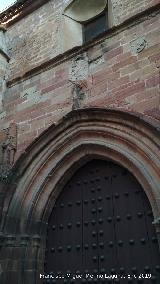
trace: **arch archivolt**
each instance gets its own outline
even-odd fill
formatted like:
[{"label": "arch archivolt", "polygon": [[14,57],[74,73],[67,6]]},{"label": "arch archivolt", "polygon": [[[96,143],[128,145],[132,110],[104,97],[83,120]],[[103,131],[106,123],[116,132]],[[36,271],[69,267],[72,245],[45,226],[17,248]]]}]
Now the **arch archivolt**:
[{"label": "arch archivolt", "polygon": [[[151,204],[155,220],[160,217],[160,180],[159,173],[160,165],[159,152],[160,138],[157,125],[146,121],[135,115],[116,110],[97,109],[84,109],[71,112],[66,117],[61,120],[57,126],[52,126],[46,131],[27,149],[25,154],[18,160],[13,170],[18,173],[16,182],[17,186],[12,198],[8,211],[8,216],[14,216],[20,219],[20,223],[14,230],[21,230],[20,233],[32,230],[34,223],[37,222],[47,223],[49,215],[56,199],[66,183],[77,169],[82,166],[85,162],[94,158],[110,159],[125,167],[135,176],[142,186],[146,193]],[[10,225],[7,221],[5,230],[10,232]]]}]

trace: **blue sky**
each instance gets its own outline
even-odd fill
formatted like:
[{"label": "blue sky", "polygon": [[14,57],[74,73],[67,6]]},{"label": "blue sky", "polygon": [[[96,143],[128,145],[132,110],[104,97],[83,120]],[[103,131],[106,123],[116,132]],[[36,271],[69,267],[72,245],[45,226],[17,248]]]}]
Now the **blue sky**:
[{"label": "blue sky", "polygon": [[0,0],[0,12],[1,12],[9,6],[10,6],[15,2],[17,1],[15,0]]}]

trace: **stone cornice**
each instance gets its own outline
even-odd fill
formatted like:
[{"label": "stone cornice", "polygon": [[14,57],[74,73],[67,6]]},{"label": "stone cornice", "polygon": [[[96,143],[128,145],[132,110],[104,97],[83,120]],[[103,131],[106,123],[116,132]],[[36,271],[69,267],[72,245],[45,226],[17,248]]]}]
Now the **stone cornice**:
[{"label": "stone cornice", "polygon": [[8,26],[12,25],[13,24],[32,12],[37,9],[41,6],[51,0],[22,0],[16,2],[10,7],[6,10],[1,13],[0,16],[0,24],[5,24]]}]

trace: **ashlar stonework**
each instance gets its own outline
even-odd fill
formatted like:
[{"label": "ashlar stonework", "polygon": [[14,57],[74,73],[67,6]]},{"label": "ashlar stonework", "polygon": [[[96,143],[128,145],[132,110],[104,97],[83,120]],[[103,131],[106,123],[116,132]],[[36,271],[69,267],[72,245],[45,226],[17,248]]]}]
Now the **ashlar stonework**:
[{"label": "ashlar stonework", "polygon": [[151,205],[154,218],[152,221],[160,244],[160,119],[160,0],[107,0],[110,25],[107,30],[88,42],[84,43],[82,33],[77,31],[83,31],[83,22],[76,22],[76,35],[79,41],[75,41],[72,35],[73,27],[70,23],[64,28],[66,8],[75,1],[51,0],[24,0],[17,2],[0,15],[0,283],[5,284],[10,283],[10,278],[14,284],[43,284],[38,275],[45,272],[45,254],[48,219],[58,197],[67,183],[75,172],[87,162],[93,159],[99,159],[110,160],[128,169],[141,185]]}]

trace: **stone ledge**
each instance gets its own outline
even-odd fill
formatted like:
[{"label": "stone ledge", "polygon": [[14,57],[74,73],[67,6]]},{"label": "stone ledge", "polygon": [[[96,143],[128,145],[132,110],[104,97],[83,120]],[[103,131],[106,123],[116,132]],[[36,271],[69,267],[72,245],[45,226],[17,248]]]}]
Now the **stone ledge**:
[{"label": "stone ledge", "polygon": [[42,5],[47,3],[50,0],[38,0],[34,1],[30,0],[21,0],[23,1],[18,1],[15,3],[10,7],[6,10],[1,13],[0,14],[0,24],[7,23],[7,27],[8,26],[15,23],[17,21],[21,19],[31,13],[35,10],[42,6]]}]

